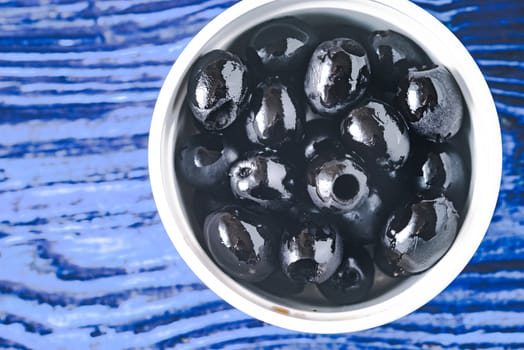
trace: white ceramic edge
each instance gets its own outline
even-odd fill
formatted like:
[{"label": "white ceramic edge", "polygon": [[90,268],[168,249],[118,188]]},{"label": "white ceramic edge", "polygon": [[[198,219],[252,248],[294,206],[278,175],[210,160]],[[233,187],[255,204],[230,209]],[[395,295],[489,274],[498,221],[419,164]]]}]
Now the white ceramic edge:
[{"label": "white ceramic edge", "polygon": [[[436,37],[427,40],[444,40],[458,52],[464,51],[464,59],[469,60],[470,70],[461,73],[475,97],[476,111],[482,111],[483,120],[472,124],[476,138],[472,158],[483,163],[472,176],[474,180],[469,210],[460,231],[473,232],[477,234],[459,234],[453,246],[439,263],[427,272],[413,277],[400,294],[392,296],[388,295],[379,302],[360,309],[341,312],[324,313],[294,309],[286,307],[285,312],[274,303],[246,289],[231,279],[212,263],[203,250],[193,250],[195,239],[188,221],[180,206],[173,208],[166,190],[173,179],[165,178],[162,170],[166,165],[163,160],[167,159],[163,153],[164,118],[173,108],[175,92],[182,82],[187,68],[206,42],[231,20],[253,9],[280,0],[244,0],[223,12],[198,33],[181,54],[170,71],[160,92],[154,111],[150,130],[148,155],[150,179],[154,198],[163,224],[171,240],[181,256],[198,277],[219,296],[234,307],[262,321],[292,330],[315,333],[337,333],[357,331],[371,328],[391,322],[412,312],[431,300],[455,279],[469,261],[480,244],[490,223],[498,197],[502,167],[502,143],[496,108],[488,87],[477,65],[460,42],[449,30],[430,14],[407,0],[398,0],[394,2],[394,8],[416,19],[425,26],[431,26]],[[334,7],[341,6],[342,1],[322,1],[322,7]],[[389,7],[393,7],[387,0],[368,0]]]}]

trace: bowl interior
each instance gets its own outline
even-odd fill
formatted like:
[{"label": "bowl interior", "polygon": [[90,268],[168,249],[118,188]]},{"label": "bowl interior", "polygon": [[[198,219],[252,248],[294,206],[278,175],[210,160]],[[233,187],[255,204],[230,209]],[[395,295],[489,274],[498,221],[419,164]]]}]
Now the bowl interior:
[{"label": "bowl interior", "polygon": [[[155,109],[150,138],[150,168],[153,191],[161,217],[170,237],[182,257],[202,280],[220,296],[241,310],[265,321],[289,328],[317,332],[333,332],[358,330],[385,323],[411,312],[431,299],[449,284],[467,263],[480,243],[488,225],[496,200],[501,167],[500,148],[500,132],[492,98],[479,70],[466,50],[451,33],[437,21],[422,10],[406,1],[395,2],[395,8],[383,1],[356,0],[352,1],[266,1],[243,1],[210,23],[190,44],[179,58],[166,80]],[[466,122],[462,131],[471,151],[471,180],[467,204],[464,210],[462,227],[452,248],[434,267],[422,274],[395,281],[378,272],[376,283],[369,300],[348,306],[312,305],[311,299],[313,291],[309,290],[294,300],[271,296],[253,287],[239,284],[220,270],[208,256],[200,244],[201,233],[192,210],[199,203],[193,203],[188,189],[178,184],[174,168],[174,153],[177,145],[194,132],[190,119],[190,113],[184,102],[186,91],[186,76],[192,64],[200,55],[217,48],[226,49],[247,30],[267,20],[288,15],[299,17],[319,27],[328,22],[331,26],[349,24],[369,30],[394,30],[407,36],[419,45],[434,62],[446,66],[454,76],[462,91],[471,120]],[[319,326],[318,321],[337,324],[328,327]],[[490,165],[479,161],[479,154],[490,161]],[[483,215],[481,220],[473,220],[473,215]],[[360,319],[355,323],[342,322]],[[492,140],[491,144],[479,140]],[[483,186],[488,186],[488,193]]]},{"label": "bowl interior", "polygon": [[[384,20],[362,16],[356,14],[342,15],[333,10],[317,11],[300,10],[290,14],[305,21],[313,27],[321,29],[327,22],[332,29],[340,28],[337,35],[354,37],[356,33],[351,32],[353,28],[367,31],[393,29],[409,36],[409,32],[404,31],[398,27],[393,27]],[[291,298],[283,298],[269,294],[252,284],[242,283],[244,287],[269,299],[274,301],[283,306],[296,308],[304,310],[315,310],[321,312],[331,312],[358,307],[359,304],[344,306],[332,306],[319,295],[317,289],[310,286],[302,293]],[[196,218],[194,209],[197,204],[193,202],[193,191],[189,186],[180,186],[184,211],[190,221],[195,235],[204,248],[201,225]],[[175,149],[191,135],[198,132],[190,121],[192,117],[188,106],[184,103],[177,113],[181,127],[177,128],[175,135]],[[376,268],[376,274],[373,287],[367,300],[371,300],[398,285],[403,283],[405,279],[396,279],[389,277]],[[243,42],[243,32],[239,37],[228,34],[229,40],[222,41],[222,46],[212,48],[230,49],[232,43]],[[455,139],[465,138],[463,134],[470,134],[468,118],[460,133]],[[177,99],[185,100],[186,83],[180,89]],[[469,145],[464,145],[465,163],[470,163],[469,150]],[[441,63],[436,56],[429,52],[428,53],[435,63]],[[177,184],[184,183],[177,178]],[[245,29],[250,30],[254,25]]]}]

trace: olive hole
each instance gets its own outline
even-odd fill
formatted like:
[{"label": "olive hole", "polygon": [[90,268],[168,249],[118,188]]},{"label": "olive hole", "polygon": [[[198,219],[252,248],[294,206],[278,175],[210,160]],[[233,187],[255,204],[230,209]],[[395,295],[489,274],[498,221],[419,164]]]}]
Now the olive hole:
[{"label": "olive hole", "polygon": [[241,167],[238,172],[238,176],[241,178],[245,178],[249,177],[252,173],[252,169],[248,167]]},{"label": "olive hole", "polygon": [[346,201],[350,200],[356,196],[359,190],[359,184],[355,176],[351,175],[342,175],[337,178],[334,183],[333,188],[333,192],[336,197],[342,201]]},{"label": "olive hole", "polygon": [[360,276],[357,271],[351,270],[348,275],[348,280],[354,283],[358,282],[360,280]]}]

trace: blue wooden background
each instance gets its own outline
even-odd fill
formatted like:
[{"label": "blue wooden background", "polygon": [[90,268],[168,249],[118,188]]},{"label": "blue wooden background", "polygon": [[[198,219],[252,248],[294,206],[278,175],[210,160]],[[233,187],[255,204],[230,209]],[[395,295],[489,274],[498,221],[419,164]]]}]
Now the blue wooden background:
[{"label": "blue wooden background", "polygon": [[151,115],[159,89],[174,60],[195,33],[216,15],[236,2],[223,0],[106,0],[0,0],[0,347],[22,349],[98,349],[155,348],[199,349],[214,348],[241,349],[444,348],[524,348],[524,2],[520,0],[416,0],[455,32],[476,59],[490,85],[500,114],[504,146],[504,174],[498,207],[487,236],[471,263],[454,283],[430,303],[409,316],[382,327],[358,333],[329,336],[296,333],[260,323],[224,303],[192,274],[171,244],[159,220],[152,197],[147,172],[147,140]]}]

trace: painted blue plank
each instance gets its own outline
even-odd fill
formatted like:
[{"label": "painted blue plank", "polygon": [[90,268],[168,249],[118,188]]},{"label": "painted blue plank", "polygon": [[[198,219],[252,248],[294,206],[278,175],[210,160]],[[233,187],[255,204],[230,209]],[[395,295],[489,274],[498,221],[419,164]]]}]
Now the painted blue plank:
[{"label": "painted blue plank", "polygon": [[489,83],[499,109],[504,147],[504,172],[499,203],[487,236],[469,266],[445,291],[419,310],[391,324],[358,333],[327,336],[297,333],[267,325],[232,308],[207,289],[191,272],[171,244],[159,220],[151,194],[147,171],[147,134],[156,96],[172,63],[199,29],[235,1],[217,0],[25,0],[0,2],[0,191],[0,348],[33,349],[124,349],[128,348],[227,349],[369,349],[471,348],[524,348],[524,2],[517,0],[415,0],[453,30],[475,58]]}]

